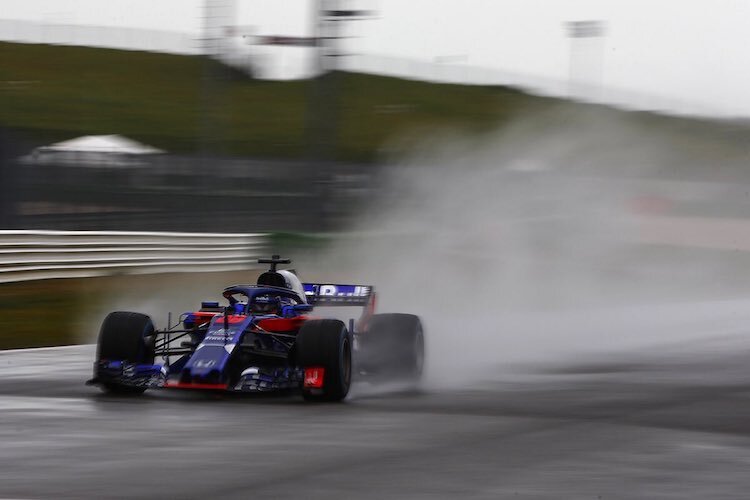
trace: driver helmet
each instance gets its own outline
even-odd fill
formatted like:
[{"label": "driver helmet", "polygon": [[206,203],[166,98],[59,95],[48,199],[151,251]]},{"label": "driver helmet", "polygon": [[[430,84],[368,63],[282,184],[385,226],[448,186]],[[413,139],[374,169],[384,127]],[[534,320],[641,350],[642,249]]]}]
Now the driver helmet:
[{"label": "driver helmet", "polygon": [[280,307],[280,301],[278,297],[262,295],[261,296],[255,297],[251,304],[251,312],[257,314],[278,314]]}]

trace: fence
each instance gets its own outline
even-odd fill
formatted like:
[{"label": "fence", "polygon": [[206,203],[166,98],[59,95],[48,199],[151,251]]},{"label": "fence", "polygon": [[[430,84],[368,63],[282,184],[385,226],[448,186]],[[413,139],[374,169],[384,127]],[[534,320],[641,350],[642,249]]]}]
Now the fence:
[{"label": "fence", "polygon": [[252,233],[178,233],[154,232],[76,231],[0,230],[0,283],[57,278],[89,277],[116,274],[143,274],[167,272],[239,270],[253,267],[267,245],[267,239],[264,234]]}]

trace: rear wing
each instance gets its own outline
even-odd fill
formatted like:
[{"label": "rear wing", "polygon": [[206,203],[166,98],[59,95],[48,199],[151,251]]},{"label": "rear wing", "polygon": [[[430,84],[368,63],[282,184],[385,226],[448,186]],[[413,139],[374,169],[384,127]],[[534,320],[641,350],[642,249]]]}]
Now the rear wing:
[{"label": "rear wing", "polygon": [[316,306],[369,306],[375,294],[374,287],[367,285],[323,284],[325,283],[303,283],[304,291],[308,304]]}]

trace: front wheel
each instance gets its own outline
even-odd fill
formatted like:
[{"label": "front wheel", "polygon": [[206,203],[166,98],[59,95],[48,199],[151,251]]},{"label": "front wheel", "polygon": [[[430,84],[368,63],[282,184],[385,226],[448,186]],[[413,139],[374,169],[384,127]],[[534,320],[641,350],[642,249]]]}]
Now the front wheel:
[{"label": "front wheel", "polygon": [[155,359],[154,346],[154,326],[151,318],[143,314],[131,312],[112,312],[105,318],[99,334],[97,346],[97,353],[94,377],[99,381],[99,385],[107,392],[119,394],[134,394],[143,393],[147,388],[138,386],[128,385],[107,373],[102,371],[102,365],[113,361],[134,364],[153,364]]},{"label": "front wheel", "polygon": [[305,370],[305,380],[303,386],[303,397],[309,401],[342,401],[348,393],[351,384],[352,362],[351,338],[344,323],[338,320],[312,320],[305,323],[298,333],[296,343],[296,355],[299,366]]}]

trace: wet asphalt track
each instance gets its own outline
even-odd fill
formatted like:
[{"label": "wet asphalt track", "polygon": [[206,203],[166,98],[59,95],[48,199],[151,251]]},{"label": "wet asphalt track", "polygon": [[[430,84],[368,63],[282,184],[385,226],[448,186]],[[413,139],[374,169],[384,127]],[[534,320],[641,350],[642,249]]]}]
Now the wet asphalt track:
[{"label": "wet asphalt track", "polygon": [[454,392],[388,393],[359,387],[354,398],[340,405],[307,405],[296,397],[213,397],[194,394],[155,392],[140,398],[109,398],[82,384],[90,372],[92,346],[0,353],[0,498],[336,498],[699,499],[750,499],[750,339],[736,336],[612,356],[592,362],[520,367],[470,391]]}]

